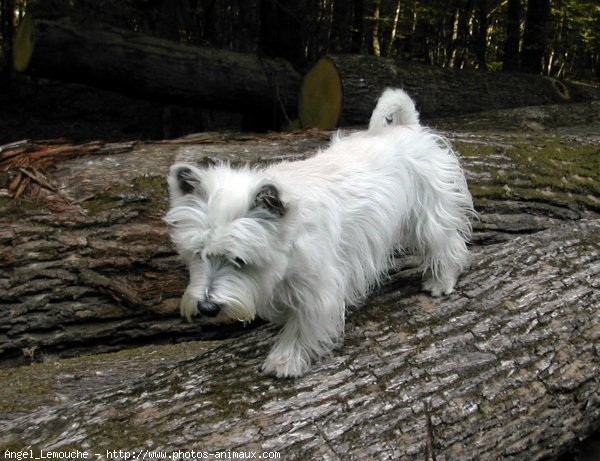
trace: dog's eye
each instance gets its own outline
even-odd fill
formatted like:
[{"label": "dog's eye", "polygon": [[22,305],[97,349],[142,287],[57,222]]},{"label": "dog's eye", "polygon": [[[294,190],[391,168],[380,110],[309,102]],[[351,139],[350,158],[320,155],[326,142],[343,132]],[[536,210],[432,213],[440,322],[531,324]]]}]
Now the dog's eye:
[{"label": "dog's eye", "polygon": [[240,268],[242,268],[247,265],[246,261],[239,257],[234,257],[236,258],[232,258],[231,262],[237,267]]}]

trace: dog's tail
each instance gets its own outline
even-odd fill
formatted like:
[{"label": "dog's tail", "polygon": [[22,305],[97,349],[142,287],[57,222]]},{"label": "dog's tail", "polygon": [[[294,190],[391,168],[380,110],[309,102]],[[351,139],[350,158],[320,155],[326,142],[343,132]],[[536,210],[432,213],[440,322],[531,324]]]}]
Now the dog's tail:
[{"label": "dog's tail", "polygon": [[405,91],[400,89],[388,88],[382,93],[372,114],[369,125],[369,131],[379,130],[388,126],[401,125],[412,125],[419,124],[419,113],[416,109],[414,101],[410,97]]}]

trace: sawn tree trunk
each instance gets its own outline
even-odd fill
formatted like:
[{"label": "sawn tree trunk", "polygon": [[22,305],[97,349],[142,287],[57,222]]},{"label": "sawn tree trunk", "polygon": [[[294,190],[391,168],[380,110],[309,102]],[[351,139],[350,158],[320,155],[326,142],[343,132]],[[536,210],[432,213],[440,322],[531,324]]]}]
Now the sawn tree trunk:
[{"label": "sawn tree trunk", "polygon": [[475,70],[454,70],[413,62],[406,62],[395,59],[361,55],[330,55],[319,60],[303,79],[299,100],[299,114],[302,125],[306,127],[334,128],[338,126],[361,125],[368,123],[375,101],[386,87],[397,87],[406,89],[415,100],[422,116],[426,118],[447,116],[489,110],[575,101],[583,96],[580,89],[552,78],[526,74],[491,72]]},{"label": "sawn tree trunk", "polygon": [[153,37],[106,25],[86,18],[76,21],[69,17],[47,19],[31,13],[25,16],[18,29],[14,50],[14,65],[16,70],[37,76],[70,82],[82,83],[118,92],[178,104],[192,104],[196,106],[251,113],[261,117],[291,117],[296,111],[300,76],[287,61],[263,58],[256,55],[190,45]]}]

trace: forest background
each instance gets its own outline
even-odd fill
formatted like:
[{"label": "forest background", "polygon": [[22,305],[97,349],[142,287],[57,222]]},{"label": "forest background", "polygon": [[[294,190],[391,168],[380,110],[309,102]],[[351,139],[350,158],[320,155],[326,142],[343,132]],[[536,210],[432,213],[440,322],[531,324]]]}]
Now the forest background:
[{"label": "forest background", "polygon": [[[0,143],[35,135],[35,129],[40,130],[39,136],[89,139],[100,136],[112,139],[138,137],[153,139],[176,136],[195,131],[222,129],[257,129],[244,122],[243,118],[178,110],[164,110],[164,106],[143,106],[104,94],[84,97],[66,94],[56,86],[39,86],[34,78],[34,88],[12,69],[12,53],[15,31],[29,8],[46,17],[69,15],[84,27],[87,20],[173,41],[253,54],[264,57],[286,59],[302,76],[322,55],[338,53],[366,54],[424,63],[454,69],[475,69],[538,74],[593,84],[600,79],[600,2],[596,0],[208,0],[0,0],[0,107]],[[133,96],[131,88],[118,88],[119,94]],[[54,124],[59,120],[70,120],[70,126]],[[85,128],[72,128],[87,121],[91,122]],[[65,101],[79,100],[69,107]],[[138,121],[140,112],[148,115]],[[114,120],[113,127],[106,121]]]},{"label": "forest background", "polygon": [[[452,68],[470,68],[541,73],[561,78],[597,79],[600,75],[600,3],[596,0],[328,0],[41,0],[36,3],[59,6],[63,3],[107,23],[156,36],[185,42],[285,58],[300,68],[305,67],[327,53],[358,53],[402,58]],[[0,18],[1,66],[5,77],[10,72],[11,37],[31,0],[1,0]]]}]

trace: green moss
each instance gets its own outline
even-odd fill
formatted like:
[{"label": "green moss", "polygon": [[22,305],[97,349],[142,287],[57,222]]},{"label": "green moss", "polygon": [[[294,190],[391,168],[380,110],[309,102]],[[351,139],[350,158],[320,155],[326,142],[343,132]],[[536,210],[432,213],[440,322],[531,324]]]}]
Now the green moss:
[{"label": "green moss", "polygon": [[15,200],[8,196],[0,196],[0,210],[7,210],[11,208]]},{"label": "green moss", "polygon": [[167,189],[167,184],[166,179],[161,176],[151,176],[143,176],[137,177],[134,181],[133,185],[134,189],[139,190],[160,192],[162,196]]},{"label": "green moss", "polygon": [[505,150],[502,147],[490,145],[486,145],[475,142],[455,141],[453,144],[461,154],[466,157],[488,155],[501,153]]},{"label": "green moss", "polygon": [[484,161],[471,164],[469,170],[473,175],[485,174],[488,178],[469,184],[474,197],[505,198],[523,198],[527,200],[550,202],[568,202],[583,205],[592,209],[600,209],[600,146],[570,141],[557,136],[527,134],[503,139],[502,145],[492,146],[472,142],[456,141],[455,145],[458,151],[466,158],[475,157]]},{"label": "green moss", "polygon": [[0,209],[6,214],[12,216],[15,220],[19,220],[34,212],[39,213],[40,211],[45,209],[45,205],[44,201],[33,197],[25,196],[17,199],[10,197],[0,199]]},{"label": "green moss", "polygon": [[195,356],[223,342],[188,342],[171,345],[151,346],[123,350],[118,352],[91,356],[83,356],[67,359],[37,363],[25,367],[0,369],[0,386],[3,390],[3,397],[0,401],[0,413],[35,409],[43,405],[55,403],[60,400],[61,389],[65,386],[86,389],[85,380],[92,380],[90,395],[94,394],[93,386],[98,386],[99,376],[113,376],[119,372],[118,365],[123,364],[124,369],[123,374],[124,380],[136,375],[127,371],[137,368],[143,372],[150,372],[169,363],[175,363]]},{"label": "green moss", "polygon": [[97,194],[87,200],[83,204],[92,217],[104,213],[108,213],[118,209],[127,208],[128,210],[135,211],[145,214],[163,213],[166,209],[168,204],[167,195],[167,185],[166,181],[163,177],[151,176],[142,176],[134,179],[132,185],[125,185],[121,184],[112,186],[106,192]]},{"label": "green moss", "polygon": [[[515,146],[506,153],[520,165],[528,165],[528,179],[532,182],[536,189],[548,188],[555,191],[573,192],[577,194],[587,194],[600,195],[600,148],[596,146],[582,145],[568,145],[560,139],[553,143],[547,143],[533,148],[525,144],[520,144]],[[513,177],[518,180],[520,175],[514,173]]]},{"label": "green moss", "polygon": [[31,367],[24,367],[16,369],[0,369],[0,381],[3,391],[3,399],[0,400],[0,413],[7,413],[19,410],[29,410],[48,402],[48,397],[51,393],[53,382],[45,378],[43,373],[36,374],[33,368],[35,365]]}]

